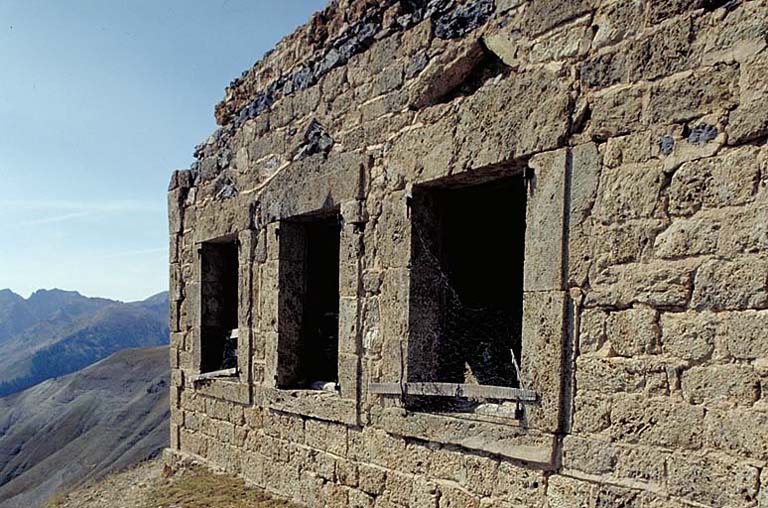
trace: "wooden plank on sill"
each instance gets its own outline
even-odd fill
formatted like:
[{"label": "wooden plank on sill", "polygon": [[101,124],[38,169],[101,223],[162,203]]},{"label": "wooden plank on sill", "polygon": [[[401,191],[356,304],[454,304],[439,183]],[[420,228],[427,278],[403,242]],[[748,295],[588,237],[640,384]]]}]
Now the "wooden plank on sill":
[{"label": "wooden plank on sill", "polygon": [[237,368],[232,368],[216,371],[200,374],[193,377],[193,382],[223,377],[231,377],[237,375]]},{"label": "wooden plank on sill", "polygon": [[494,386],[453,383],[435,383],[371,383],[368,388],[372,393],[386,395],[399,395],[404,393],[409,395],[453,397],[480,398],[532,402],[538,400],[535,391],[517,388]]}]

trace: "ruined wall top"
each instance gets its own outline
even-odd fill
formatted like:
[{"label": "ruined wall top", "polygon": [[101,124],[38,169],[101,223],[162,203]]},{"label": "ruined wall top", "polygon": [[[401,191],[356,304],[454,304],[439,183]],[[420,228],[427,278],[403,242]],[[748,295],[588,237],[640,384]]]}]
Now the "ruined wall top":
[{"label": "ruined wall top", "polygon": [[458,38],[485,23],[496,7],[493,0],[483,0],[458,3],[466,5],[457,7],[455,0],[382,0],[334,0],[325,9],[314,14],[310,21],[285,38],[250,69],[231,82],[226,90],[225,97],[215,108],[217,124],[224,126],[233,123],[238,125],[264,111],[282,97],[313,86],[323,76],[335,68],[342,66],[353,56],[365,51],[375,42],[394,32],[407,30],[428,18],[432,19],[435,36],[444,39]]}]

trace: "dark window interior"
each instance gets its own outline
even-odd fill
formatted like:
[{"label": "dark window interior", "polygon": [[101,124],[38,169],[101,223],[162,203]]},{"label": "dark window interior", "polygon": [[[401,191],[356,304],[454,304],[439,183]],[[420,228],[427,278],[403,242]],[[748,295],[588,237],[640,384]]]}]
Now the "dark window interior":
[{"label": "dark window interior", "polygon": [[281,314],[278,377],[278,386],[285,388],[312,388],[316,382],[338,382],[339,249],[340,241],[340,223],[337,214],[325,216],[312,216],[280,225],[281,252],[280,269]]},{"label": "dark window interior", "polygon": [[414,382],[441,382],[515,387],[519,382],[512,354],[519,363],[521,351],[526,189],[522,174],[473,185],[468,183],[415,188],[412,203],[413,238],[412,243],[411,296],[408,380]]},{"label": "dark window interior", "polygon": [[230,339],[231,331],[238,328],[238,246],[236,241],[227,241],[203,243],[201,250],[201,298],[202,302],[201,345],[201,373],[210,372],[237,367],[237,339]]}]

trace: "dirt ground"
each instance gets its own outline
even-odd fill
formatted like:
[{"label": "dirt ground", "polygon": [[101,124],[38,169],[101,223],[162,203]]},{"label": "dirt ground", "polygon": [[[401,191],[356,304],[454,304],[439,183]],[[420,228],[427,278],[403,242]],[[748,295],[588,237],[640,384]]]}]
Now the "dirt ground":
[{"label": "dirt ground", "polygon": [[259,490],[246,487],[243,481],[232,477],[214,474],[200,467],[190,467],[169,475],[165,473],[161,459],[156,459],[133,468],[110,476],[99,482],[66,494],[58,495],[49,502],[49,508],[206,508],[210,507],[223,508],[298,508],[293,504],[272,498]]}]

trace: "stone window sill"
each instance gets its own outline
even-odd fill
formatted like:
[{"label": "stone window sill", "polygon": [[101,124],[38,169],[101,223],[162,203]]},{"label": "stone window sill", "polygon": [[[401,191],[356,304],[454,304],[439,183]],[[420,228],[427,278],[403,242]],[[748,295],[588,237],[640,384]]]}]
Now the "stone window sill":
[{"label": "stone window sill", "polygon": [[254,404],[276,411],[298,415],[311,418],[351,425],[359,425],[357,402],[355,400],[342,398],[340,394],[323,390],[280,389],[271,387],[258,386],[254,388]]},{"label": "stone window sill", "polygon": [[470,414],[438,414],[407,411],[401,408],[385,408],[375,412],[373,420],[374,426],[392,435],[459,447],[534,464],[546,470],[552,470],[557,467],[556,452],[557,439],[554,434],[528,429],[515,420],[502,423],[479,419]]},{"label": "stone window sill", "polygon": [[236,376],[216,377],[201,379],[193,377],[192,388],[197,393],[206,396],[225,400],[245,405],[251,405],[251,390],[249,384],[241,380],[240,377]]}]

